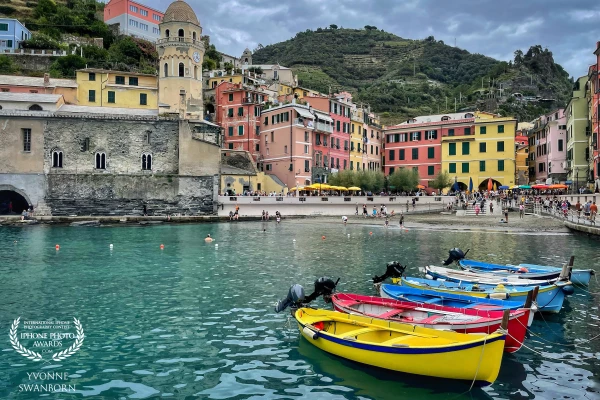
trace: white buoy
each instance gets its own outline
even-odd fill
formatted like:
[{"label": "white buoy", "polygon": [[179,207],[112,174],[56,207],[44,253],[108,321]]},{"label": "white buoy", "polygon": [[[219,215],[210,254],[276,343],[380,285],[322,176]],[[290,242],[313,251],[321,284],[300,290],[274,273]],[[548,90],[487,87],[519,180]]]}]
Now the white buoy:
[{"label": "white buoy", "polygon": [[112,249],[113,249],[113,244],[109,244],[109,248]]},{"label": "white buoy", "polygon": [[293,242],[296,242],[296,239],[293,239]]},{"label": "white buoy", "polygon": [[215,244],[215,247],[218,247],[218,244]]}]

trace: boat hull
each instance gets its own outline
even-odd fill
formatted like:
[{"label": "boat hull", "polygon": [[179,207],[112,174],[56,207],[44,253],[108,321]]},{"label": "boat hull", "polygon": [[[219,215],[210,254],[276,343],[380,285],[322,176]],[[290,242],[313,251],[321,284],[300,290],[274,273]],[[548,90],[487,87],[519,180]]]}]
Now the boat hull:
[{"label": "boat hull", "polygon": [[[571,274],[570,281],[576,285],[580,285],[589,286],[590,281],[592,275],[595,275],[595,271],[591,269],[572,269]],[[518,268],[519,267],[523,267],[528,269],[541,268],[557,268],[555,267],[551,267],[543,266],[532,264],[519,264]]]},{"label": "boat hull", "polygon": [[[299,309],[295,315],[301,335],[314,346],[326,352],[355,362],[404,373],[448,379],[461,380],[471,382],[475,381],[478,385],[485,386],[493,383],[498,375],[502,358],[505,336],[497,333],[483,336],[476,335],[458,343],[428,346],[386,346],[373,342],[347,339],[339,335],[335,335],[323,330],[315,330],[311,322],[315,320],[304,316],[307,312],[312,311],[325,314],[324,310]],[[376,320],[368,326],[383,326],[394,324],[387,321]],[[349,321],[361,321],[362,317],[345,314],[333,313],[346,316]],[[430,332],[430,330],[415,327],[411,328],[416,332]],[[438,332],[437,335],[449,335],[461,335],[453,332]],[[368,317],[363,319],[369,321]]]},{"label": "boat hull", "polygon": [[487,274],[488,272],[498,276],[506,276],[517,277],[521,279],[538,280],[546,281],[555,279],[559,277],[562,270],[557,268],[550,270],[531,270],[527,268],[507,265],[503,265],[480,262],[472,260],[458,260],[458,266],[462,269],[470,272]]},{"label": "boat hull", "polygon": [[[338,312],[405,323],[431,329],[442,330],[451,330],[455,332],[468,334],[479,333],[490,334],[497,331],[501,326],[503,311],[478,310],[474,309],[462,309],[429,304],[404,302],[396,300],[350,294],[337,294],[332,297],[334,308]],[[511,312],[507,329],[509,334],[505,341],[505,352],[514,353],[521,348],[524,341],[531,309],[520,309]]]}]

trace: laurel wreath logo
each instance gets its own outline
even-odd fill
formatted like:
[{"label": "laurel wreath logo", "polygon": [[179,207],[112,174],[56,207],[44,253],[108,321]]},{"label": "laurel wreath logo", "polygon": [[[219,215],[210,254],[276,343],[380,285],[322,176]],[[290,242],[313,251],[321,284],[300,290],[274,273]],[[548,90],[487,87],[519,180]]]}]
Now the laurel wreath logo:
[{"label": "laurel wreath logo", "polygon": [[[41,354],[27,349],[21,345],[18,339],[17,331],[20,321],[20,317],[13,321],[9,333],[9,338],[12,346],[18,353],[27,358],[34,361],[42,361],[43,358]],[[65,359],[76,353],[82,345],[85,337],[81,323],[77,318],[73,318],[77,333],[76,341],[68,348],[62,351],[53,354],[51,358],[55,361],[60,361]]]}]

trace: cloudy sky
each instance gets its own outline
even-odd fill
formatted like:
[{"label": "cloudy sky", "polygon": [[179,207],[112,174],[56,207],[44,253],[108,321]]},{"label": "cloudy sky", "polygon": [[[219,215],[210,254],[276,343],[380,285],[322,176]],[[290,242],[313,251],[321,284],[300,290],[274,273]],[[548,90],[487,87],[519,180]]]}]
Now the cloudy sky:
[{"label": "cloudy sky", "polygon": [[[259,43],[265,45],[286,40],[294,36],[297,32],[336,24],[341,27],[356,28],[372,25],[405,38],[420,39],[432,35],[448,44],[454,45],[455,40],[458,47],[505,61],[512,59],[514,50],[521,48],[524,52],[532,45],[539,44],[550,49],[556,60],[572,75],[576,77],[587,74],[587,68],[594,60],[595,42],[600,39],[600,5],[589,0],[361,0],[187,0],[188,4],[195,10],[205,33],[210,35],[218,50],[228,54],[240,56],[246,46],[253,50]],[[170,0],[136,0],[163,11],[170,5]]]}]

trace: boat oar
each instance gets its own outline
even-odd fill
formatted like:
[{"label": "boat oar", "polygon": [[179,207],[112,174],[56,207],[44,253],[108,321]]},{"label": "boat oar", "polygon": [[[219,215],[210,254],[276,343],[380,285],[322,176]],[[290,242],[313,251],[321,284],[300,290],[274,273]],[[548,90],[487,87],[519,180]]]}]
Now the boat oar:
[{"label": "boat oar", "polygon": [[537,300],[537,296],[539,291],[539,286],[535,286],[533,290],[532,301],[533,302],[535,302]]},{"label": "boat oar", "polygon": [[523,308],[527,309],[531,308],[531,307],[533,300],[533,294],[534,290],[532,290],[527,293],[527,295],[526,300]]},{"label": "boat oar", "polygon": [[502,330],[506,331],[507,330],[510,317],[510,310],[506,309],[504,312],[501,325]]}]

